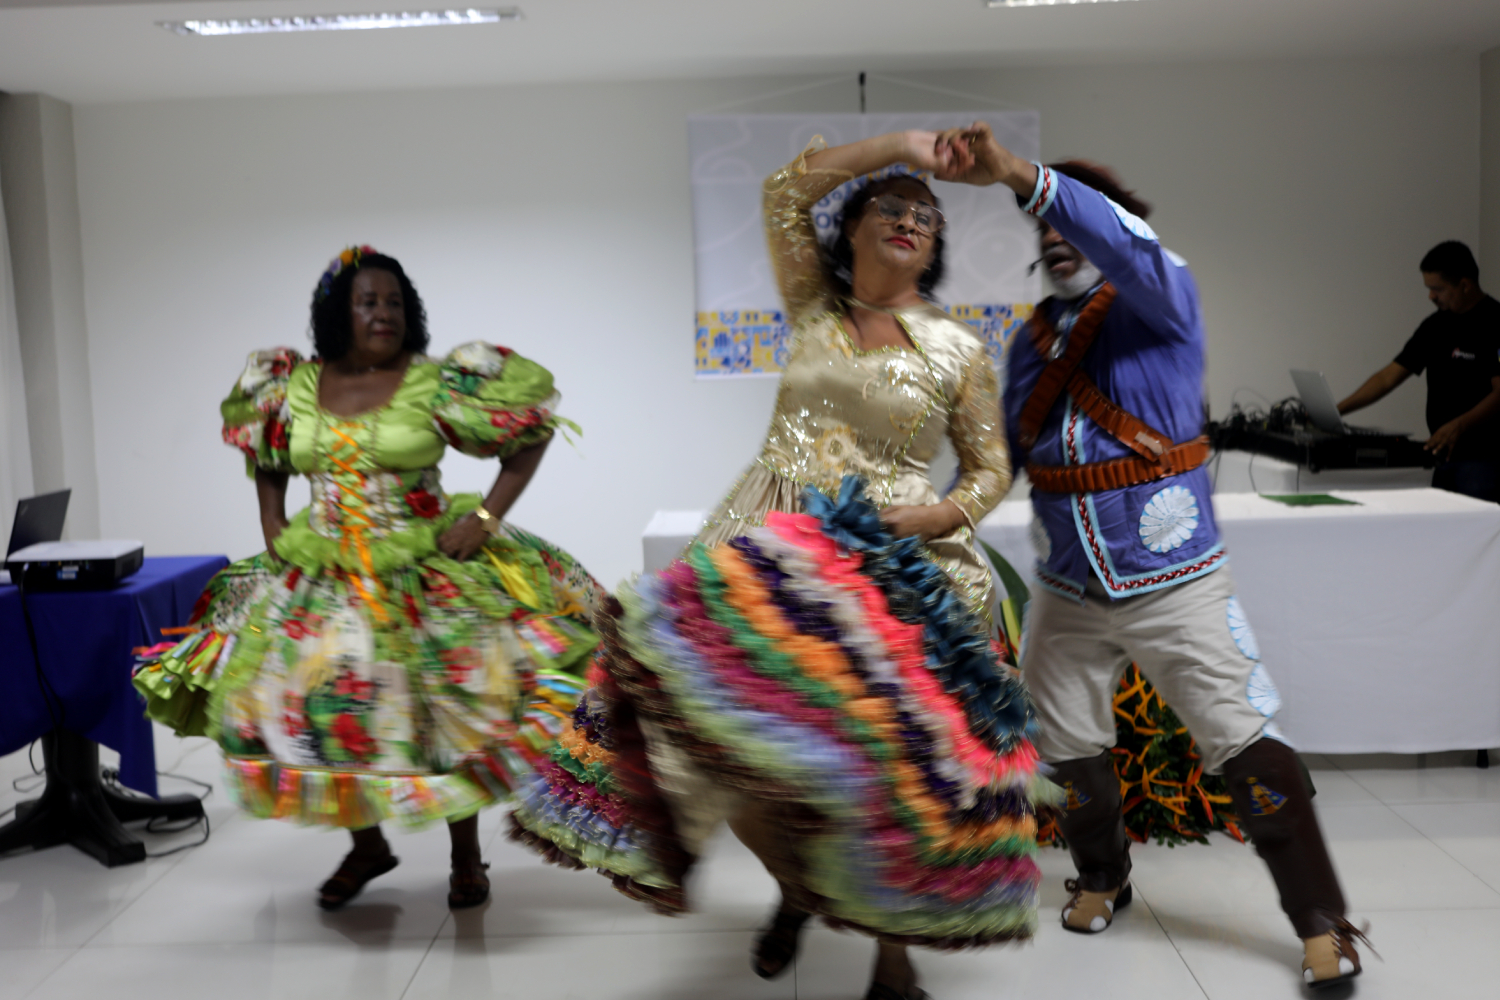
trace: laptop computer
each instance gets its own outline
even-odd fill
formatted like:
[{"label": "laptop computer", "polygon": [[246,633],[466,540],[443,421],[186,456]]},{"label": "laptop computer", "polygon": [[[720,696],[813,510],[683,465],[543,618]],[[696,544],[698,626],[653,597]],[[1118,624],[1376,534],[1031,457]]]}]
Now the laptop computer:
[{"label": "laptop computer", "polygon": [[[6,552],[6,556],[38,543],[60,541],[71,493],[70,488],[19,500]],[[11,584],[10,575],[8,571],[0,571],[0,585]]]},{"label": "laptop computer", "polygon": [[1376,428],[1354,427],[1345,423],[1338,411],[1336,402],[1324,375],[1316,371],[1292,369],[1290,374],[1310,421],[1317,430],[1336,436],[1357,435],[1398,436],[1402,435]]}]

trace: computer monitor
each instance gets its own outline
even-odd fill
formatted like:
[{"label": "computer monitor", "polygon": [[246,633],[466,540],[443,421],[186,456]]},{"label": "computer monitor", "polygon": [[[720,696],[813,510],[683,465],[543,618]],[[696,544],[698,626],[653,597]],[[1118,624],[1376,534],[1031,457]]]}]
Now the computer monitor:
[{"label": "computer monitor", "polygon": [[1316,428],[1330,434],[1341,435],[1347,433],[1347,428],[1338,412],[1337,405],[1325,377],[1321,372],[1292,369],[1290,373],[1309,419]]},{"label": "computer monitor", "polygon": [[53,492],[19,500],[7,549],[7,555],[38,543],[60,541],[71,492],[69,488]]}]

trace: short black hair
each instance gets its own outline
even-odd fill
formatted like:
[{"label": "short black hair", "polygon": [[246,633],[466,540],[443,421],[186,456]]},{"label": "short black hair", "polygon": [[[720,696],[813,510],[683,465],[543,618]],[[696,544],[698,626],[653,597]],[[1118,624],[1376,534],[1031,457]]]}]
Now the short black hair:
[{"label": "short black hair", "polygon": [[425,353],[429,342],[424,305],[413,284],[395,258],[376,253],[362,253],[354,265],[345,265],[333,279],[325,296],[321,284],[315,292],[311,306],[311,331],[316,355],[325,361],[334,361],[344,356],[352,347],[351,296],[354,277],[359,270],[376,269],[391,273],[398,281],[403,299],[406,329],[402,349],[417,354]]},{"label": "short black hair", "polygon": [[1051,169],[1102,193],[1130,213],[1143,220],[1149,216],[1152,210],[1151,205],[1138,197],[1135,192],[1124,188],[1123,184],[1111,168],[1091,161],[1076,159],[1049,164]]},{"label": "short black hair", "polygon": [[1466,278],[1478,284],[1479,268],[1471,251],[1463,242],[1452,240],[1441,242],[1431,249],[1423,258],[1420,264],[1420,272],[1438,274],[1449,284],[1456,285]]},{"label": "short black hair", "polygon": [[[907,174],[901,174],[869,182],[849,196],[835,222],[835,237],[831,245],[821,246],[823,266],[828,281],[840,297],[852,295],[853,255],[850,231],[861,217],[872,199],[896,186],[900,181],[912,181],[927,189],[933,205],[940,208],[940,203],[927,184],[917,177]],[[918,281],[918,293],[925,299],[931,300],[935,288],[941,281],[945,271],[943,230],[933,235],[934,244],[931,262]]]}]

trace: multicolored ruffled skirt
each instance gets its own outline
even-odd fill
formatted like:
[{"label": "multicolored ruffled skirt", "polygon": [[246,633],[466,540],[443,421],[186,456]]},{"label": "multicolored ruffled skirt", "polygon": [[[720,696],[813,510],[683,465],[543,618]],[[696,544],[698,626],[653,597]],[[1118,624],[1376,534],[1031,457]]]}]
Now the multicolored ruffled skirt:
[{"label": "multicolored ruffled skirt", "polygon": [[461,495],[423,528],[422,537],[375,540],[357,560],[342,554],[338,543],[310,530],[304,511],[275,542],[282,564],[264,553],[235,563],[211,580],[194,613],[195,630],[177,644],[150,649],[134,675],[150,716],[182,734],[215,736],[225,753],[228,788],[243,809],[258,817],[359,829],[390,819],[408,825],[460,819],[511,795],[565,730],[584,687],[581,671],[600,643],[589,622],[603,590],[569,554],[509,524],[472,559],[460,563],[436,552],[435,538],[480,502],[477,496]]},{"label": "multicolored ruffled skirt", "polygon": [[794,903],[833,924],[896,940],[951,949],[1030,936],[1036,927],[1036,806],[1055,789],[1039,774],[1030,701],[1016,671],[996,651],[1009,649],[959,597],[916,539],[893,540],[855,480],[849,478],[836,502],[810,489],[802,498],[806,514],[769,513],[763,525],[719,546],[696,543],[669,568],[622,589],[617,603],[597,619],[606,644],[603,661],[549,760],[518,796],[512,835],[564,865],[596,867],[622,891],[671,914],[687,909],[683,886],[699,843],[684,830],[694,797],[682,780],[708,779],[713,794],[752,807],[786,835],[787,856],[770,866]]}]

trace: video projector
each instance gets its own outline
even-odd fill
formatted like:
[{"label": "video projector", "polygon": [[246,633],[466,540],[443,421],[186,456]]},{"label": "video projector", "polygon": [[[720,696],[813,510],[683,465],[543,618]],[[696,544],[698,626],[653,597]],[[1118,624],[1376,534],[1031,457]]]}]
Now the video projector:
[{"label": "video projector", "polygon": [[13,581],[27,591],[51,591],[103,589],[115,585],[140,569],[144,558],[143,542],[134,540],[100,540],[96,541],[59,541],[38,543],[11,553],[5,560]]}]

